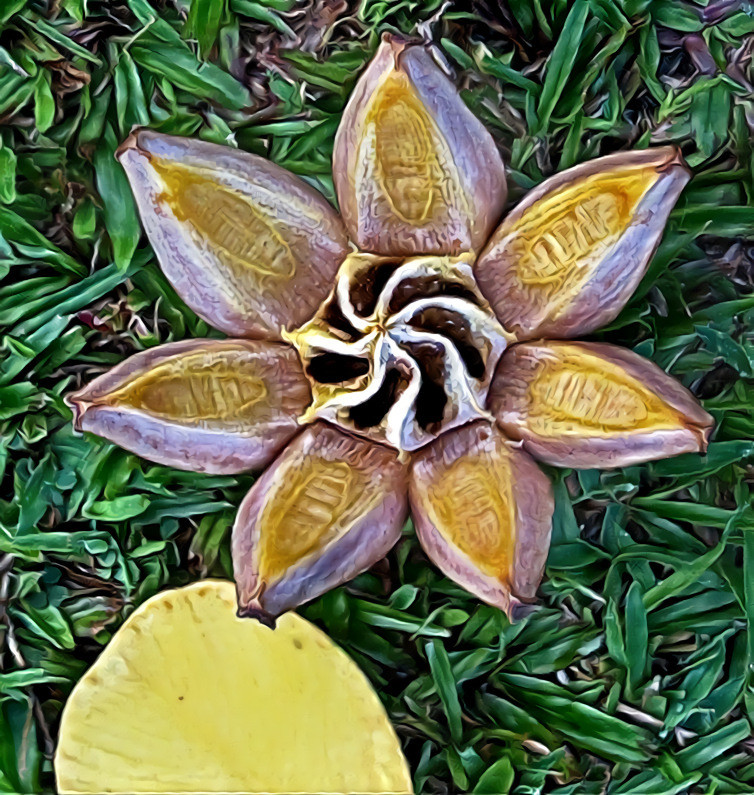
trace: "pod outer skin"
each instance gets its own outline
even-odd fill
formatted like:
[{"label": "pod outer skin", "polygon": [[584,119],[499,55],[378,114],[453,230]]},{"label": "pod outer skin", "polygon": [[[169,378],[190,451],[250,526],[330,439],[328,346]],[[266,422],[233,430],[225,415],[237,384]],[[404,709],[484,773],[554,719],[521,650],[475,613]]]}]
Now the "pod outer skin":
[{"label": "pod outer skin", "polygon": [[[329,292],[339,266],[349,249],[345,229],[337,213],[321,194],[287,170],[258,156],[228,147],[186,138],[164,135],[148,130],[137,130],[121,145],[117,155],[129,178],[143,224],[165,274],[177,292],[193,311],[211,325],[231,336],[280,339],[282,330],[295,328],[310,318]],[[164,186],[157,171],[151,164],[152,158],[196,168],[249,197],[262,214],[274,219],[298,267],[290,279],[244,285],[228,278],[227,270],[208,244],[197,237],[189,223],[178,219],[163,200]]]},{"label": "pod outer skin", "polygon": [[[511,212],[492,236],[474,267],[477,283],[505,328],[521,340],[536,338],[570,338],[584,335],[605,325],[616,317],[638,286],[659,244],[669,214],[690,177],[689,171],[676,147],[662,147],[630,152],[621,152],[592,160],[554,175],[532,190]],[[615,169],[630,167],[642,168],[656,164],[659,177],[641,199],[630,223],[594,271],[589,280],[555,316],[543,316],[541,305],[520,286],[515,269],[515,259],[506,251],[508,238],[515,224],[528,209],[548,194],[556,193],[566,185]]]},{"label": "pod outer skin", "polygon": [[[310,388],[296,352],[287,345],[263,341],[241,340],[206,340],[198,339],[165,344],[134,355],[78,391],[67,396],[66,401],[74,413],[74,425],[77,430],[92,432],[150,461],[186,470],[217,474],[231,474],[263,468],[300,429],[297,419],[311,400]],[[230,349],[245,351],[251,356],[261,358],[279,394],[273,405],[266,406],[267,416],[253,427],[241,429],[236,426],[205,428],[170,421],[127,406],[108,404],[108,397],[129,381],[175,356],[200,352],[226,351]]]},{"label": "pod outer skin", "polygon": [[514,345],[502,358],[491,387],[488,405],[500,426],[509,437],[522,441],[525,449],[536,458],[551,465],[562,467],[610,469],[689,452],[697,453],[706,451],[714,421],[686,388],[652,362],[627,349],[606,343],[567,342],[562,344],[577,347],[621,366],[632,376],[679,412],[684,419],[677,429],[650,430],[611,438],[577,437],[545,438],[528,430],[526,426],[527,391],[530,379],[540,363],[542,355],[558,346],[557,342],[541,341]]}]

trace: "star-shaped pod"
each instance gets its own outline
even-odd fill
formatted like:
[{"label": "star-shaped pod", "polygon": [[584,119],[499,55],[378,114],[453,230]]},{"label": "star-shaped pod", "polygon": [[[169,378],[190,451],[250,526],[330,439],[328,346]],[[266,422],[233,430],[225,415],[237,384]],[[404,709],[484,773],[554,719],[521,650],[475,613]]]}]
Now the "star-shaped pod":
[{"label": "star-shaped pod", "polygon": [[153,461],[201,471],[229,473],[266,468],[240,506],[232,541],[240,613],[267,621],[366,570],[396,542],[410,512],[424,550],[442,571],[482,599],[504,609],[535,596],[547,555],[553,507],[550,483],[535,462],[578,467],[615,467],[705,448],[713,422],[689,392],[649,361],[613,345],[564,341],[594,330],[617,316],[645,272],[672,207],[690,176],[676,148],[668,147],[616,154],[561,172],[534,189],[496,228],[506,197],[503,163],[493,141],[423,45],[387,36],[353,92],[335,140],[334,177],[343,220],[321,196],[297,177],[259,157],[224,147],[142,131],[130,136],[119,153],[134,190],[147,233],[169,280],[190,307],[233,339],[173,343],[140,353],[70,397],[77,428],[98,433]]}]

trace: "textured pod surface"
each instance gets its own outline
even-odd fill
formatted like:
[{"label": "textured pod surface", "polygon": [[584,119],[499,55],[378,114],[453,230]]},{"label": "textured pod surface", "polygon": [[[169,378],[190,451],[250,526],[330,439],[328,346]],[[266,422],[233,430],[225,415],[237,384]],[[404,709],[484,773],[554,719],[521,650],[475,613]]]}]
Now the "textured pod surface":
[{"label": "textured pod surface", "polygon": [[484,601],[510,612],[519,599],[532,600],[541,579],[548,551],[554,505],[549,480],[528,455],[502,436],[501,431],[485,422],[478,422],[450,431],[414,455],[410,477],[410,498],[411,512],[419,540],[430,559],[449,577]]},{"label": "textured pod surface", "polygon": [[232,551],[241,612],[268,620],[352,578],[383,557],[396,542],[407,517],[406,468],[390,448],[344,433],[326,423],[316,423],[298,436],[254,485],[242,503],[233,530]]},{"label": "textured pod surface", "polygon": [[482,248],[504,206],[506,191],[503,163],[491,136],[463,102],[451,81],[443,74],[424,45],[412,45],[399,38],[387,35],[352,93],[336,136],[334,156],[334,179],[342,214],[353,240],[364,250],[387,255],[452,254]]},{"label": "textured pod surface", "polygon": [[474,268],[478,284],[504,326],[522,340],[540,336],[562,338],[585,334],[613,320],[636,289],[661,238],[669,214],[690,175],[678,151],[673,146],[642,151],[624,152],[593,160],[553,176],[529,193],[495,232]]},{"label": "textured pod surface", "polygon": [[232,582],[204,581],[156,595],[132,614],[70,696],[63,714],[55,763],[58,793],[411,793],[408,767],[384,709],[360,669],[318,629],[294,613],[283,617],[275,631],[237,616]]},{"label": "textured pod surface", "polygon": [[183,300],[204,320],[230,335],[279,339],[282,328],[293,328],[308,319],[328,293],[338,267],[347,252],[346,234],[339,217],[323,197],[299,178],[267,160],[232,148],[141,130],[129,137],[118,153],[129,178],[143,223],[163,270]]},{"label": "textured pod surface", "polygon": [[286,344],[252,340],[192,340],[163,345],[137,354],[66,398],[74,411],[75,428],[101,436],[149,460],[178,468],[213,473],[233,473],[263,467],[299,429],[297,419],[310,401],[310,390],[296,352]]},{"label": "textured pod surface", "polygon": [[490,407],[504,431],[513,438],[523,440],[524,446],[535,457],[554,465],[584,468],[624,466],[686,452],[704,452],[714,422],[689,391],[653,363],[626,349],[604,343],[542,342],[517,344],[503,355],[490,391]]}]

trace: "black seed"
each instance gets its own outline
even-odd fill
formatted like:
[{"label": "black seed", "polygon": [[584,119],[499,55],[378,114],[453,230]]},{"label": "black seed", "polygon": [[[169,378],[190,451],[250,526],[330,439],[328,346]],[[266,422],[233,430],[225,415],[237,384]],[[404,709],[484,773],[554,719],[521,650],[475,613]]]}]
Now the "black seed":
[{"label": "black seed", "polygon": [[430,426],[440,423],[443,418],[447,397],[442,385],[428,379],[422,373],[422,382],[417,396],[416,409],[416,421],[423,430],[430,430]]},{"label": "black seed", "polygon": [[378,391],[371,397],[363,403],[350,409],[349,416],[351,420],[357,428],[362,429],[376,426],[382,421],[395,400],[402,379],[401,374],[397,369],[392,369],[387,372],[384,380]]},{"label": "black seed", "polygon": [[374,310],[381,291],[394,271],[398,268],[399,262],[389,262],[376,265],[359,276],[359,281],[355,284],[351,285],[349,297],[356,312],[363,317],[368,317]]},{"label": "black seed", "polygon": [[441,424],[448,398],[444,388],[444,354],[441,346],[430,342],[405,343],[400,346],[409,351],[419,368],[421,376],[421,383],[416,402],[416,422],[424,430],[431,430],[431,426]]},{"label": "black seed", "polygon": [[312,378],[321,383],[341,383],[369,373],[369,364],[368,359],[340,354],[324,353],[311,358],[308,363],[307,372]]},{"label": "black seed", "polygon": [[461,283],[444,279],[434,275],[421,277],[407,278],[397,286],[392,295],[389,304],[389,314],[394,314],[402,309],[414,300],[438,296],[458,297],[469,301],[476,306],[479,302],[476,295]]},{"label": "black seed", "polygon": [[342,332],[348,337],[348,341],[355,341],[359,339],[361,335],[359,331],[353,326],[343,313],[342,310],[335,300],[330,300],[324,307],[322,311],[322,317],[332,328]]},{"label": "black seed", "polygon": [[484,378],[485,372],[485,364],[481,353],[474,343],[472,333],[467,320],[459,313],[443,308],[434,307],[423,310],[410,320],[411,327],[441,334],[451,340],[459,353],[469,374],[477,380]]}]

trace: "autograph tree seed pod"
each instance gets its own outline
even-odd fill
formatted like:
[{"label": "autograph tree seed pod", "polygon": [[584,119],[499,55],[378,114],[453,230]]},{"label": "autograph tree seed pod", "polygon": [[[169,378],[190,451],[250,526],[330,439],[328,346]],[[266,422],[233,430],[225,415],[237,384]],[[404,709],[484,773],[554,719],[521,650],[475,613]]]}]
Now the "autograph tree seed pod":
[{"label": "autograph tree seed pod", "polygon": [[493,139],[464,103],[452,82],[440,71],[426,47],[410,45],[407,40],[387,34],[349,100],[335,140],[333,175],[343,218],[354,242],[363,250],[387,255],[454,254],[481,248],[504,207],[506,192],[503,164]]},{"label": "autograph tree seed pod", "polygon": [[313,320],[287,336],[301,355],[314,397],[304,419],[321,418],[406,451],[416,450],[449,429],[488,415],[484,407],[492,375],[509,339],[475,285],[468,257],[411,257],[399,260],[360,253],[348,256],[340,269],[333,292]]},{"label": "autograph tree seed pod", "polygon": [[271,622],[281,613],[315,597],[364,571],[385,555],[398,539],[408,514],[406,467],[387,446],[370,444],[367,440],[346,434],[329,425],[316,423],[301,434],[254,485],[240,507],[233,533],[232,547],[240,613]]},{"label": "autograph tree seed pod", "polygon": [[638,285],[660,240],[668,216],[690,175],[674,146],[606,156],[567,170],[551,178],[529,193],[495,232],[474,268],[479,286],[505,327],[522,340],[538,337],[566,338],[591,332],[615,318]]},{"label": "autograph tree seed pod", "polygon": [[411,779],[397,737],[375,692],[357,666],[317,628],[293,612],[283,617],[274,632],[258,623],[237,618],[233,584],[209,580],[160,593],[135,610],[75,688],[64,707],[55,759],[57,791],[63,795],[105,793],[344,793],[412,793]]},{"label": "autograph tree seed pod", "polygon": [[[214,454],[200,444],[194,403],[185,405],[186,417],[153,417],[154,405],[183,405],[167,392],[117,414],[117,423],[103,422],[113,409],[86,403],[93,386],[74,396],[78,426],[104,435],[153,460],[216,472],[268,465],[241,505],[231,544],[241,614],[268,621],[366,569],[397,540],[409,505],[420,542],[442,571],[481,598],[510,611],[518,601],[533,598],[547,555],[552,509],[551,489],[533,459],[564,466],[611,467],[705,449],[712,421],[693,397],[654,365],[629,352],[606,346],[552,341],[591,331],[616,317],[641,279],[689,172],[676,148],[664,147],[608,155],[551,177],[533,189],[494,231],[506,199],[503,164],[494,142],[463,101],[428,46],[387,34],[354,89],[335,138],[333,176],[343,222],[321,195],[275,165],[235,150],[140,130],[120,151],[145,227],[164,269],[185,301],[218,329],[240,336],[260,336],[290,346],[277,375],[270,370],[265,399],[234,398],[240,420],[213,427]],[[152,384],[137,358],[114,372],[138,372]]]},{"label": "autograph tree seed pod", "polygon": [[532,600],[542,576],[549,545],[553,504],[550,482],[528,455],[506,439],[499,430],[484,423],[476,422],[451,431],[421,450],[413,460],[410,482],[410,504],[418,537],[431,560],[448,576],[485,601],[510,612],[518,600]]},{"label": "autograph tree seed pod", "polygon": [[263,467],[299,429],[297,419],[310,401],[311,393],[298,358],[289,347],[273,342],[237,340],[193,340],[163,345],[135,355],[66,399],[74,411],[76,428],[95,433],[153,461],[178,468],[211,473],[235,473]]},{"label": "autograph tree seed pod", "polygon": [[554,341],[521,344],[513,347],[502,359],[492,386],[490,406],[504,432],[511,438],[523,440],[524,446],[531,454],[552,465],[585,468],[622,466],[688,452],[705,452],[713,420],[685,388],[654,364],[628,350],[610,344]]},{"label": "autograph tree seed pod", "polygon": [[347,251],[346,233],[338,216],[324,198],[302,180],[263,158],[222,146],[140,130],[133,134],[119,150],[119,158],[131,183],[143,223],[163,269],[180,296],[203,319],[230,335],[279,339],[281,329],[295,327],[309,318],[327,294],[339,265]]}]

